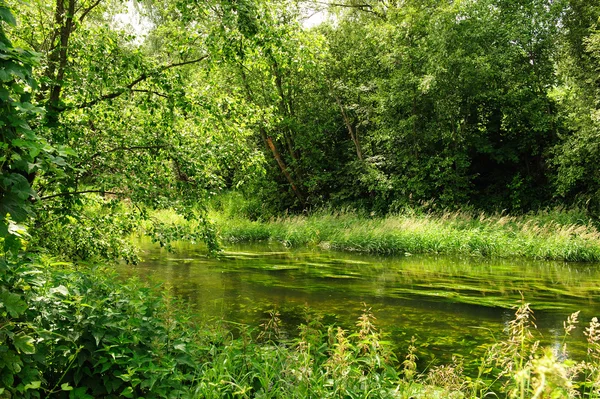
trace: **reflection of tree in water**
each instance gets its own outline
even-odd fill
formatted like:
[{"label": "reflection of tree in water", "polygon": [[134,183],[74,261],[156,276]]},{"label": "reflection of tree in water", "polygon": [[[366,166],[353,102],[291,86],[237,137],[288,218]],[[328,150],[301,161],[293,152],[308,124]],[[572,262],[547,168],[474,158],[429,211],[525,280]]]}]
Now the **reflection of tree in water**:
[{"label": "reflection of tree in water", "polygon": [[169,261],[168,265],[166,269],[169,276],[169,282],[171,286],[172,293],[178,298],[180,298],[190,303],[198,303],[199,299],[202,296],[200,291],[201,289],[200,284],[193,278],[191,273],[192,265],[188,262]]}]

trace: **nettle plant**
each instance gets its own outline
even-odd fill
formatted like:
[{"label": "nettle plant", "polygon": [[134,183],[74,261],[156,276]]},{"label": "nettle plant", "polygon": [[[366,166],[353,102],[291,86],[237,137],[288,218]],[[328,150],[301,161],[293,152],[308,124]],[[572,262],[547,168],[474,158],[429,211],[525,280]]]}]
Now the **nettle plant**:
[{"label": "nettle plant", "polygon": [[9,394],[21,397],[39,396],[36,391],[41,385],[41,374],[37,365],[40,359],[35,350],[35,331],[27,321],[28,304],[26,297],[32,286],[36,284],[36,272],[30,268],[27,260],[21,252],[27,233],[25,228],[18,223],[26,222],[33,214],[33,205],[36,195],[31,186],[31,182],[37,173],[55,170],[60,162],[58,152],[34,133],[29,122],[39,117],[44,111],[32,105],[31,100],[36,83],[32,76],[32,68],[39,60],[35,53],[14,47],[5,34],[4,25],[16,25],[15,18],[3,0],[0,4],[0,210],[0,397]]}]

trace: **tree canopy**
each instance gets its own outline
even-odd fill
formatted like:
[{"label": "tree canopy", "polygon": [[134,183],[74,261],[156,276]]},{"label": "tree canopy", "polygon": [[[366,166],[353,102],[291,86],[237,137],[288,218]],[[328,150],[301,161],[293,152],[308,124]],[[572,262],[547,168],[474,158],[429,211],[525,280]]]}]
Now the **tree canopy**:
[{"label": "tree canopy", "polygon": [[[242,189],[256,204],[255,217],[324,206],[351,206],[382,212],[423,205],[456,208],[466,206],[519,212],[555,204],[584,206],[594,214],[599,211],[600,105],[600,7],[583,0],[493,0],[440,2],[424,0],[385,1],[213,0],[204,2],[174,1],[59,0],[22,2],[0,2],[0,88],[2,139],[1,215],[3,237],[13,237],[20,224],[34,227],[29,231],[39,243],[52,236],[102,237],[108,231],[122,237],[148,209],[171,208],[201,223],[192,238],[215,242],[205,208],[210,197],[226,189]],[[80,244],[70,249],[70,256],[122,254],[128,244],[110,240],[95,250]],[[314,11],[328,17],[311,28],[302,23]],[[165,231],[157,223],[154,233],[161,242],[182,233]],[[133,28],[118,22],[137,13],[145,20]],[[113,210],[127,203],[126,216],[114,221]]]}]

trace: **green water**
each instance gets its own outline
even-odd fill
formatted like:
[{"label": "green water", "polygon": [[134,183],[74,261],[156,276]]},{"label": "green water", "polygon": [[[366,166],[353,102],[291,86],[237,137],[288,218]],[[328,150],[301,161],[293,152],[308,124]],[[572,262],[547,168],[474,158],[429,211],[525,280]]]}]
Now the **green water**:
[{"label": "green water", "polygon": [[[322,316],[325,324],[336,324],[352,329],[366,302],[377,318],[377,324],[401,354],[412,336],[416,337],[422,363],[447,361],[455,354],[476,361],[488,345],[504,337],[505,329],[522,297],[533,306],[540,341],[559,350],[563,339],[563,321],[574,311],[581,310],[580,321],[587,323],[593,316],[600,316],[600,265],[553,262],[537,262],[425,256],[383,257],[309,249],[288,249],[277,244],[246,244],[228,248],[221,259],[206,258],[204,250],[192,246],[180,247],[174,254],[148,245],[143,254],[144,262],[136,266],[119,266],[120,273],[164,283],[194,311],[206,320],[216,319],[257,326],[264,321],[268,310],[274,308],[280,312],[287,335],[293,336],[308,313]],[[571,355],[585,352],[582,324],[569,342]]]}]

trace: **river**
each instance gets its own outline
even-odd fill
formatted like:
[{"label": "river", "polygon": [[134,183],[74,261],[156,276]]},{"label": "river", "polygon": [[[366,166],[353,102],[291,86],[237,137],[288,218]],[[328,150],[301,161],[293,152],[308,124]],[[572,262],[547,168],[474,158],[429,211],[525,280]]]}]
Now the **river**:
[{"label": "river", "polygon": [[[600,265],[496,259],[473,257],[413,256],[386,257],[329,251],[312,248],[287,249],[276,242],[229,246],[219,259],[208,258],[203,248],[181,245],[172,253],[147,244],[142,254],[144,261],[137,266],[121,265],[118,271],[125,276],[136,276],[163,284],[205,321],[224,320],[234,326],[240,323],[256,327],[265,320],[268,310],[275,309],[280,313],[284,330],[291,337],[308,315],[321,317],[325,325],[336,324],[352,330],[365,305],[373,310],[377,325],[393,344],[401,357],[411,337],[415,337],[422,365],[449,361],[455,354],[475,362],[487,346],[504,338],[507,324],[513,317],[515,307],[524,299],[534,311],[537,338],[558,351],[563,341],[563,323],[571,313],[581,310],[580,319],[586,325],[593,316],[600,316]],[[569,341],[571,354],[582,355],[585,351],[584,325],[580,325]]]}]

